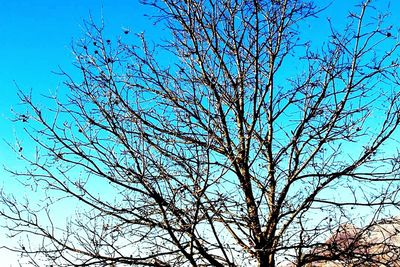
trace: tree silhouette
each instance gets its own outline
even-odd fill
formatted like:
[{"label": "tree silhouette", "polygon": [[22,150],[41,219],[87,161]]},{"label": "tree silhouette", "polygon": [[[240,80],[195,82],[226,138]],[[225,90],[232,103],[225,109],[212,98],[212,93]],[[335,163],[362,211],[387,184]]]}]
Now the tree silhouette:
[{"label": "tree silhouette", "polygon": [[[121,32],[125,37],[115,41],[105,36],[104,26],[88,21],[86,38],[73,47],[81,77],[63,72],[69,92],[69,100],[54,98],[57,109],[42,107],[34,102],[30,94],[21,93],[21,98],[30,111],[29,115],[16,115],[24,124],[27,132],[38,147],[37,157],[31,158],[25,153],[20,156],[31,165],[26,171],[10,170],[21,179],[47,193],[43,200],[43,210],[52,222],[52,194],[74,198],[83,208],[64,228],[53,223],[45,224],[36,215],[37,210],[3,193],[1,215],[8,219],[10,234],[27,233],[31,240],[44,240],[35,245],[22,240],[23,249],[12,248],[34,259],[38,255],[58,266],[104,266],[108,265],[169,266],[309,266],[322,261],[346,260],[350,265],[354,245],[367,243],[354,241],[334,249],[335,242],[324,243],[346,224],[361,224],[366,229],[393,212],[399,201],[399,162],[393,148],[399,121],[398,39],[393,28],[385,23],[386,15],[378,14],[368,0],[359,5],[359,13],[350,13],[346,27],[337,30],[333,21],[327,20],[330,30],[323,44],[318,45],[306,39],[305,28],[321,12],[312,1],[295,0],[263,1],[232,0],[190,1],[163,0],[146,3],[155,8],[160,16],[155,19],[169,30],[170,39],[159,45],[149,44],[143,34],[135,35],[126,29]],[[357,264],[375,264],[378,257],[366,257],[357,257]],[[130,45],[128,37],[137,40]]]}]

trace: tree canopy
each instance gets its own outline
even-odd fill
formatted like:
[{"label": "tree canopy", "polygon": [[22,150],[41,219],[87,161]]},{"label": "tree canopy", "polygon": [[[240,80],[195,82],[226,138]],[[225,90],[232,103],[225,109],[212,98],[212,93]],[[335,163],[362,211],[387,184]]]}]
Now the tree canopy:
[{"label": "tree canopy", "polygon": [[[30,166],[25,170],[10,170],[19,177],[25,178],[28,186],[36,186],[46,193],[42,203],[43,212],[51,214],[53,202],[52,194],[74,198],[83,208],[63,227],[53,223],[50,215],[46,224],[31,206],[3,193],[1,215],[9,220],[8,228],[13,235],[25,233],[39,242],[14,248],[35,261],[37,255],[58,266],[247,266],[308,266],[325,261],[340,261],[375,266],[388,263],[388,257],[369,257],[355,233],[349,245],[341,246],[325,240],[337,235],[344,224],[362,224],[363,229],[376,228],[377,221],[394,213],[399,202],[399,163],[393,140],[399,125],[398,35],[393,26],[386,24],[386,14],[379,14],[372,1],[364,1],[357,7],[358,13],[349,12],[345,26],[337,28],[333,19],[316,19],[326,7],[318,7],[316,1],[296,0],[186,0],[147,1],[157,11],[156,26],[165,27],[170,35],[168,40],[156,44],[146,41],[145,35],[126,30],[122,34],[132,35],[132,42],[107,37],[102,24],[86,21],[86,37],[74,45],[75,64],[80,77],[62,71],[69,97],[65,100],[54,96],[56,109],[40,106],[29,93],[19,93],[29,113],[17,114],[16,121],[27,124],[26,131],[38,148],[35,158],[21,152],[21,157]],[[305,34],[307,23],[325,22],[329,26],[322,43]]]}]

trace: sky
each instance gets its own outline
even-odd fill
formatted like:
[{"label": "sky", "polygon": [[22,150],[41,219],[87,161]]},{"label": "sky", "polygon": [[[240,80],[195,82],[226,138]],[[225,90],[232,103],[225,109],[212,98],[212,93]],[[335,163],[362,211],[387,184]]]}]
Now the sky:
[{"label": "sky", "polygon": [[[154,35],[158,34],[151,22],[143,15],[149,11],[135,0],[34,0],[0,0],[0,90],[2,94],[0,98],[0,164],[10,168],[18,168],[22,166],[17,160],[17,155],[12,151],[7,143],[15,144],[15,140],[20,134],[12,122],[12,109],[19,108],[19,101],[17,95],[18,88],[26,92],[32,91],[33,96],[39,99],[41,94],[46,94],[62,86],[63,79],[53,73],[60,67],[68,71],[73,71],[72,64],[74,60],[71,48],[73,42],[83,36],[83,20],[91,16],[98,22],[103,16],[107,29],[116,36],[122,35],[124,27],[134,32],[144,31]],[[21,188],[12,176],[0,169],[0,186],[18,193]],[[332,17],[342,15],[351,1],[345,0],[338,0],[326,14]],[[17,266],[15,256],[11,257],[8,252],[0,249],[0,266]],[[389,10],[395,15],[400,13],[400,1],[395,0]],[[0,247],[9,242],[4,236],[4,232],[0,228]],[[376,3],[377,8],[385,8],[388,1],[380,0]],[[320,28],[313,31],[323,33]],[[326,3],[331,1],[324,0],[320,2]]]},{"label": "sky", "polygon": [[18,134],[11,121],[13,117],[12,109],[21,109],[17,93],[19,89],[25,92],[31,91],[35,99],[42,100],[39,95],[45,95],[55,91],[62,86],[63,78],[55,74],[60,68],[72,73],[75,69],[72,65],[74,60],[71,45],[84,36],[83,21],[91,16],[97,21],[103,18],[107,27],[115,36],[122,35],[123,29],[127,28],[134,32],[139,32],[146,29],[150,22],[144,15],[146,9],[136,1],[121,0],[115,1],[109,0],[59,1],[43,0],[32,1],[28,0],[14,1],[0,0],[0,56],[1,60],[0,69],[0,89],[2,93],[0,100],[0,132],[2,133],[0,147],[0,159],[7,159],[8,165],[15,157],[3,140],[15,144],[15,138]]},{"label": "sky", "polygon": [[[103,17],[108,28],[117,36],[122,34],[124,28],[128,28],[133,32],[139,32],[146,29],[150,22],[144,15],[146,9],[135,0],[63,0],[59,1],[47,0],[20,0],[14,1],[0,0],[0,90],[2,94],[0,98],[0,165],[10,168],[22,168],[22,163],[17,160],[17,155],[12,151],[7,143],[14,145],[16,137],[21,136],[19,129],[11,122],[12,116],[11,110],[20,108],[17,92],[18,88],[26,92],[32,91],[33,96],[40,100],[39,94],[47,94],[62,85],[62,78],[52,73],[60,67],[68,71],[73,71],[72,64],[74,60],[72,53],[71,44],[83,36],[83,21],[91,15],[97,22]],[[22,189],[18,182],[1,167],[0,174],[0,185],[7,190],[18,194]],[[17,266],[17,255],[13,255],[0,248],[0,266]],[[0,229],[0,247],[13,241],[6,239],[4,230]]]}]

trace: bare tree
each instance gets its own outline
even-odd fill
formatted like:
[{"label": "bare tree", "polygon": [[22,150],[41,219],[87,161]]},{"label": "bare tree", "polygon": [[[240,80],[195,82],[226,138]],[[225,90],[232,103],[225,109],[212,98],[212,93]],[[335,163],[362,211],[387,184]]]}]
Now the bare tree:
[{"label": "bare tree", "polygon": [[[344,224],[358,224],[368,229],[385,216],[396,214],[399,201],[399,163],[395,150],[395,134],[399,124],[398,57],[399,44],[395,30],[385,23],[386,16],[377,12],[370,0],[359,4],[359,13],[349,13],[347,25],[342,28],[327,20],[330,30],[323,44],[318,45],[306,39],[303,30],[307,23],[314,23],[321,10],[312,1],[300,0],[247,1],[243,0],[164,0],[147,3],[155,8],[160,16],[155,19],[169,30],[170,39],[162,44],[151,44],[140,34],[133,44],[104,37],[104,26],[88,21],[86,38],[73,47],[81,77],[63,72],[70,93],[67,100],[55,97],[56,110],[35,103],[30,94],[20,94],[30,113],[18,114],[18,120],[27,123],[26,132],[38,146],[37,156],[32,158],[21,152],[21,157],[31,165],[26,171],[12,171],[16,176],[46,193],[40,211],[3,193],[1,215],[9,220],[8,229],[13,236],[28,233],[32,244],[25,240],[17,250],[35,260],[38,254],[58,266],[120,265],[159,266],[305,266],[322,261],[347,260],[349,266],[356,254],[358,264],[378,264],[375,256],[361,255],[356,234],[346,246],[324,241],[338,233]],[[80,203],[82,210],[63,227],[53,222],[54,197],[71,197]],[[46,221],[40,212],[48,214]]]}]

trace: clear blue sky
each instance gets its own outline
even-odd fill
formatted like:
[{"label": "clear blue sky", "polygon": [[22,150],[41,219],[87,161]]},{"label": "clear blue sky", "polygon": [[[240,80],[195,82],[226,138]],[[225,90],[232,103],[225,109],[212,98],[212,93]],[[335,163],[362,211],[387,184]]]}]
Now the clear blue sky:
[{"label": "clear blue sky", "polygon": [[[63,0],[59,1],[49,0],[0,0],[0,89],[1,93],[0,102],[0,164],[12,168],[18,168],[22,167],[16,156],[4,141],[15,144],[15,136],[23,137],[14,126],[10,120],[13,116],[10,112],[11,108],[19,108],[16,84],[25,91],[32,89],[34,95],[46,94],[57,87],[62,85],[63,78],[51,73],[57,70],[59,66],[69,71],[73,70],[72,66],[73,58],[71,50],[71,42],[83,36],[82,21],[92,15],[98,22],[103,15],[108,30],[116,35],[122,34],[122,28],[129,28],[134,32],[139,32],[147,29],[151,30],[148,19],[144,17],[145,9],[135,0]],[[4,186],[8,190],[18,194],[22,187],[18,185],[13,177],[3,171],[1,166],[0,175],[0,187]],[[16,266],[16,255],[12,255],[4,250],[0,250],[0,266]],[[0,247],[11,242],[5,238],[5,234],[0,228]]]},{"label": "clear blue sky", "polygon": [[[10,120],[11,116],[10,108],[18,106],[17,89],[15,82],[22,89],[26,91],[31,89],[34,95],[46,94],[58,86],[62,86],[62,78],[51,73],[57,70],[59,66],[67,70],[73,70],[72,66],[73,58],[71,51],[71,44],[74,38],[78,39],[83,36],[82,21],[91,14],[97,21],[103,16],[108,30],[117,36],[122,33],[122,27],[130,28],[134,32],[146,31],[154,34],[156,32],[148,19],[142,15],[147,11],[135,0],[30,0],[0,0],[0,89],[2,94],[0,98],[0,128],[1,138],[14,144],[15,136],[19,136]],[[13,168],[17,166],[16,156],[8,147],[4,141],[0,139],[0,164]],[[327,14],[333,18],[340,16],[354,3],[359,1],[345,0],[338,0]],[[17,190],[19,188],[8,174],[0,170],[0,184],[8,188]],[[400,13],[399,0],[394,0],[391,8],[394,18],[398,19]],[[312,27],[306,30],[324,34],[322,25],[309,25]],[[0,266],[8,266],[12,259],[6,264],[5,258],[6,254],[0,249]],[[376,6],[380,8],[386,8],[388,1],[378,0]],[[0,248],[6,242],[0,229]],[[323,0],[316,3],[326,3],[331,1]]]},{"label": "clear blue sky", "polygon": [[[136,33],[148,28],[149,20],[142,14],[146,11],[136,0],[85,0],[81,1],[75,0],[54,1],[50,0],[20,0],[14,1],[0,0],[0,88],[2,95],[0,99],[0,125],[1,139],[5,139],[10,142],[14,142],[15,130],[9,119],[13,116],[10,112],[11,108],[18,108],[17,87],[25,91],[32,89],[33,95],[47,94],[62,84],[63,78],[52,73],[52,71],[57,71],[59,66],[68,71],[74,71],[72,64],[74,60],[71,49],[72,42],[82,37],[84,33],[82,28],[83,20],[88,18],[90,14],[98,22],[103,15],[108,30],[116,35],[122,34],[122,28],[129,28]],[[0,164],[10,164],[15,158],[3,141],[0,141]],[[0,181],[9,180],[2,177]]]}]

